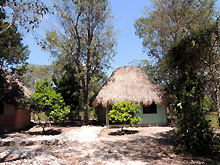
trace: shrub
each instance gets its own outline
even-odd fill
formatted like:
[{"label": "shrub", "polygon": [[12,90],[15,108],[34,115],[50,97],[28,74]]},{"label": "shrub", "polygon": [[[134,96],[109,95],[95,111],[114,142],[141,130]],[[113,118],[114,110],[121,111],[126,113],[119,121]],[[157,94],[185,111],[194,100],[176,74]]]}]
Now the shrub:
[{"label": "shrub", "polygon": [[45,122],[42,126],[44,132],[44,130],[49,120],[55,121],[53,122],[58,125],[62,123],[70,112],[70,107],[65,105],[64,101],[60,93],[56,93],[56,92],[57,91],[53,90],[51,81],[50,81],[46,79],[43,81],[37,81],[36,87],[35,90],[32,95],[28,98],[23,100],[24,101],[23,108],[24,108],[31,111],[32,113],[37,115],[38,116],[38,120],[41,121],[40,116],[40,114],[44,113],[45,114],[47,118]]},{"label": "shrub", "polygon": [[112,109],[109,113],[109,120],[113,123],[119,122],[123,123],[122,131],[125,123],[128,122],[132,128],[134,124],[138,124],[140,122],[141,118],[136,115],[139,111],[140,112],[139,106],[136,104],[131,103],[133,102],[127,101],[123,101],[113,104]]}]

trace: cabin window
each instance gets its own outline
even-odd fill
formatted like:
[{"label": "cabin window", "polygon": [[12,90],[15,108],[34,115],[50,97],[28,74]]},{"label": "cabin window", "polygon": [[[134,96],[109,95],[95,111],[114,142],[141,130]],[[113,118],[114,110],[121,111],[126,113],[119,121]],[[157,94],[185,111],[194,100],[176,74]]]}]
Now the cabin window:
[{"label": "cabin window", "polygon": [[153,102],[151,105],[147,106],[144,106],[143,104],[143,114],[146,114],[157,113],[157,105]]},{"label": "cabin window", "polygon": [[4,114],[4,104],[0,104],[0,114]]}]

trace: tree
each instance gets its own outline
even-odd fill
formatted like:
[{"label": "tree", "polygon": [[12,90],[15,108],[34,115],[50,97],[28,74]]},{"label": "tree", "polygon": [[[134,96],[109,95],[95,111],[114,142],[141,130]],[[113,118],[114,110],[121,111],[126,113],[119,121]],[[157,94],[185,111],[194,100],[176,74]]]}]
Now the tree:
[{"label": "tree", "polygon": [[28,98],[23,100],[24,104],[21,106],[25,109],[29,110],[33,113],[37,115],[38,117],[39,122],[41,122],[41,114],[43,113],[45,114],[47,118],[44,124],[41,124],[42,128],[43,128],[43,132],[45,132],[45,128],[49,120],[53,120],[55,124],[59,125],[63,123],[67,116],[70,112],[70,107],[65,105],[63,98],[60,93],[56,93],[56,92],[52,87],[52,83],[47,79],[46,79],[42,81],[37,81],[37,84],[35,90],[32,95]]},{"label": "tree", "polygon": [[[28,47],[23,45],[22,40],[22,35],[18,32],[17,27],[13,25],[4,33],[2,34],[0,34],[0,46],[1,50],[0,57],[0,66],[1,68],[12,69],[19,65],[25,64],[27,59],[29,58],[29,54]],[[9,23],[5,21],[6,17],[5,13],[0,12],[0,29],[2,29],[9,24]]]},{"label": "tree", "polygon": [[134,25],[136,30],[135,34],[144,40],[142,43],[146,52],[148,53],[148,55],[154,58],[155,62],[157,62],[157,66],[161,68],[161,76],[164,86],[169,82],[166,68],[166,64],[164,62],[164,57],[173,44],[179,41],[183,37],[193,32],[193,31],[204,27],[210,25],[210,23],[214,22],[216,14],[215,9],[215,4],[216,0],[202,0],[204,1],[196,0],[192,1],[186,0],[152,0],[153,6],[153,10],[146,10],[143,16],[137,19]]},{"label": "tree", "polygon": [[136,31],[136,35],[143,39],[143,45],[150,55],[154,57],[158,60],[164,59],[163,57],[174,43],[178,42],[181,38],[195,30],[202,28],[210,24],[210,22],[213,22],[215,18],[215,4],[216,0],[202,0],[204,1],[196,0],[192,1],[184,0],[152,0],[154,11],[146,10],[144,16],[136,20],[135,25]]},{"label": "tree", "polygon": [[59,94],[60,92],[62,96],[66,105],[70,106],[70,110],[69,119],[74,120],[75,118],[79,118],[80,104],[80,90],[81,88],[79,84],[78,80],[75,76],[76,71],[75,67],[69,64],[66,64],[65,67],[66,72],[64,74],[60,80],[57,80],[54,76],[53,80],[55,85],[56,85],[55,89]]},{"label": "tree", "polygon": [[54,1],[54,8],[56,12],[56,16],[59,23],[59,29],[62,28],[62,30],[47,30],[46,35],[46,39],[43,43],[44,43],[43,47],[51,52],[52,56],[56,58],[57,61],[71,63],[76,66],[76,77],[79,77],[80,83],[82,87],[84,114],[84,122],[87,123],[88,121],[88,97],[90,89],[91,80],[95,77],[97,78],[101,77],[104,69],[109,67],[109,62],[114,55],[115,51],[115,33],[113,29],[111,11],[109,4],[107,0],[78,0],[74,1],[68,0],[61,0],[57,1]]},{"label": "tree", "polygon": [[131,64],[129,65],[135,66],[139,68],[144,72],[151,78],[155,80],[158,84],[162,85],[163,82],[161,81],[163,80],[161,76],[161,72],[162,72],[160,67],[156,64],[158,63],[154,63],[153,61],[145,60],[134,60],[128,64]]},{"label": "tree", "polygon": [[[171,49],[166,57],[168,59],[166,63],[168,63],[169,69],[172,68],[177,70],[176,73],[172,73],[172,70],[168,70],[170,75],[169,80],[171,83],[176,77],[178,72],[177,65],[181,65],[182,69],[186,72],[187,68],[191,67],[193,71],[203,76],[202,81],[203,88],[205,89],[205,95],[212,99],[216,104],[217,108],[220,114],[220,106],[219,91],[220,87],[219,82],[220,75],[219,74],[220,61],[219,50],[219,43],[218,20],[216,25],[216,23],[206,28],[199,31],[193,32],[191,35],[187,36]],[[172,63],[173,60],[176,63]],[[188,65],[184,65],[184,63],[187,64]],[[172,87],[172,85],[169,86]]]},{"label": "tree", "polygon": [[133,103],[129,101],[121,101],[121,102],[113,104],[112,109],[109,113],[109,120],[113,123],[119,122],[124,124],[121,130],[123,130],[125,123],[129,123],[131,127],[132,126],[139,123],[141,119],[140,117],[136,115],[139,111],[140,113],[139,107],[138,105]]},{"label": "tree", "polygon": [[[22,74],[25,65],[27,64],[26,61],[28,59],[29,55],[28,47],[22,44],[22,35],[18,32],[17,28],[14,24],[5,32],[1,34],[0,35],[0,84],[1,82],[0,93],[1,101],[5,96],[10,95],[9,90],[13,89],[12,87],[14,83],[17,83],[9,82],[13,80],[8,77],[12,77],[12,74],[16,71],[17,74]],[[4,12],[0,11],[0,30],[2,29],[9,24],[6,20],[6,15]],[[15,85],[17,86],[17,93],[21,92],[20,91],[19,86]],[[16,69],[17,66],[20,66],[20,70]]]},{"label": "tree", "polygon": [[47,7],[44,3],[37,0],[4,0],[0,1],[0,11],[1,13],[5,13],[7,10],[7,20],[11,21],[9,22],[3,26],[2,26],[0,30],[0,34],[4,33],[5,32],[9,29],[16,24],[18,24],[25,28],[28,32],[35,27],[38,26],[40,21],[44,14],[45,14],[49,11]]},{"label": "tree", "polygon": [[[212,74],[216,74],[209,67],[220,62],[216,63],[218,51],[218,28],[214,25],[207,28],[194,32],[186,36],[178,42],[170,49],[165,57],[165,61],[167,65],[167,69],[169,72],[169,85],[167,85],[166,90],[167,93],[172,95],[173,98],[175,98],[175,105],[176,125],[177,129],[174,135],[174,139],[177,145],[177,150],[182,152],[186,152],[195,155],[209,155],[218,152],[219,139],[215,135],[212,128],[208,122],[205,118],[204,100],[207,89],[207,84],[211,79],[213,77],[208,75]],[[215,66],[219,71],[219,64]]]},{"label": "tree", "polygon": [[[36,87],[36,83],[38,79],[40,81],[46,79],[52,79],[53,69],[52,63],[51,65],[44,65],[32,64],[28,64],[26,68],[26,70],[24,74],[19,77],[22,83],[32,91],[34,91],[34,88]],[[18,70],[20,67],[19,65]]]},{"label": "tree", "polygon": [[[53,62],[49,65],[44,65],[32,64],[28,64],[25,69],[23,74],[21,75],[16,74],[17,77],[19,77],[20,81],[27,87],[31,90],[34,91],[34,89],[36,85],[37,80],[42,81],[40,80],[48,79],[52,79],[52,77],[57,78],[55,79],[60,80],[62,76],[65,72],[64,66],[60,64],[58,64],[54,62]],[[16,66],[16,70],[18,70],[22,69],[22,66],[18,66],[17,68]]]}]

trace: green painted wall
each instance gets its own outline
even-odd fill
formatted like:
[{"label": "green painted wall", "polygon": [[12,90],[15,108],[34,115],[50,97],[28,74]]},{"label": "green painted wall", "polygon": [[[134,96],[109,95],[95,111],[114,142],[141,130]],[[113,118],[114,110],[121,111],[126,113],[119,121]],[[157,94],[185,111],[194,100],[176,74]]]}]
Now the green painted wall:
[{"label": "green painted wall", "polygon": [[166,125],[166,117],[165,106],[163,105],[157,105],[157,113],[153,114],[143,114],[143,107],[141,104],[141,113],[136,114],[142,119],[140,123],[141,126],[141,124],[144,125],[153,124]]},{"label": "green painted wall", "polygon": [[[136,114],[142,119],[140,123],[140,125],[146,125],[153,124],[166,125],[166,117],[165,106],[163,105],[157,105],[157,114],[143,114],[143,107],[141,104],[141,113]],[[96,108],[96,112],[98,117],[98,121],[101,123],[106,124],[106,108],[101,106],[99,106]]]}]

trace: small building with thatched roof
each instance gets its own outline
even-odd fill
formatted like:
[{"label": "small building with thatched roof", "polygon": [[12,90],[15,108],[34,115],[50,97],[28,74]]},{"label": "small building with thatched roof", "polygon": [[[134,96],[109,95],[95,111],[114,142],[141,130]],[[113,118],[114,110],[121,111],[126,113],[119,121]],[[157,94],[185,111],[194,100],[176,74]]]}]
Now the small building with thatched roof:
[{"label": "small building with thatched roof", "polygon": [[136,67],[132,66],[122,66],[113,71],[112,75],[109,78],[103,85],[99,91],[91,98],[90,103],[91,106],[96,108],[99,122],[109,125],[109,119],[108,114],[111,109],[111,105],[117,102],[124,101],[130,101],[134,103],[140,104],[141,112],[137,114],[142,119],[140,125],[167,125],[167,118],[165,101],[163,100],[163,96],[164,92],[162,87],[158,85],[155,81],[148,77],[143,71]]},{"label": "small building with thatched roof", "polygon": [[29,111],[20,109],[19,106],[22,102],[21,99],[24,98],[28,97],[31,93],[31,92],[27,87],[23,86],[21,82],[12,74],[6,69],[2,68],[0,68],[0,80],[1,84],[0,103],[0,128],[1,130],[6,129],[17,129],[21,128],[30,124],[30,113]]}]

